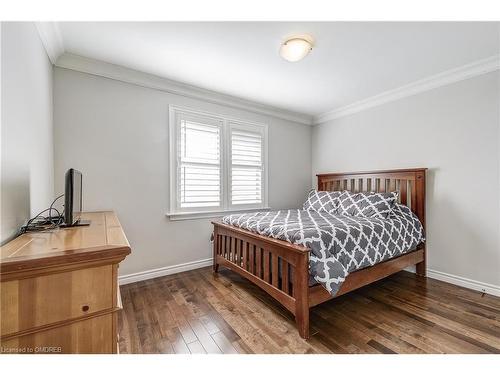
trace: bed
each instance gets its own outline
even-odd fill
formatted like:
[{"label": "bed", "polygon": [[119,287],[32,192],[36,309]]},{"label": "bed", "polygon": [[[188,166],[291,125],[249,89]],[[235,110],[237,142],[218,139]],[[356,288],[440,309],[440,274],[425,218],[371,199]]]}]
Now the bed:
[{"label": "bed", "polygon": [[[406,245],[400,248],[394,246],[373,258],[373,262],[364,262],[348,272],[345,269],[325,278],[321,270],[325,262],[317,262],[322,253],[314,244],[303,240],[309,238],[312,228],[320,227],[324,229],[319,236],[328,233],[328,227],[350,226],[353,231],[384,225],[396,225],[393,223],[374,220],[357,221],[341,216],[332,216],[299,210],[283,210],[270,213],[259,213],[229,216],[220,221],[214,221],[213,269],[216,274],[220,266],[226,267],[239,274],[258,286],[269,294],[294,315],[300,336],[305,339],[309,338],[309,308],[378,280],[414,264],[418,275],[425,276],[426,265],[425,242],[414,235],[412,244],[408,238],[402,240]],[[344,173],[317,174],[318,184],[318,191],[339,192],[347,191],[355,193],[364,192],[397,192],[398,203],[408,211],[406,217],[410,222],[412,215],[421,227],[421,232],[425,233],[425,168],[413,169]],[[290,224],[300,223],[300,229],[290,228]],[[326,239],[322,238],[314,243],[325,243]],[[357,248],[364,252],[361,246],[359,241]]]}]

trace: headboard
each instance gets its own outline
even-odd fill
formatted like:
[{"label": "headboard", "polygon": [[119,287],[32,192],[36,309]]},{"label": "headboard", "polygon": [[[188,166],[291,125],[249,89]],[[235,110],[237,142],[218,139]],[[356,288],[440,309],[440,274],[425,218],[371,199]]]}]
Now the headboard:
[{"label": "headboard", "polygon": [[375,171],[338,173],[318,174],[318,190],[327,191],[332,191],[347,190],[355,192],[386,192],[395,191],[399,192],[399,202],[406,205],[417,215],[425,230],[425,190],[426,186],[425,181],[426,168],[418,168],[416,169],[406,169]]}]

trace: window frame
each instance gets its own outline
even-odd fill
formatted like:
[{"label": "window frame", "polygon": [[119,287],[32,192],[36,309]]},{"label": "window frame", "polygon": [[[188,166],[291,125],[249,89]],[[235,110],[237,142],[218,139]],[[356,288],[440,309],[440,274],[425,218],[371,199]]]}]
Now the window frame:
[{"label": "window frame", "polygon": [[[173,105],[169,105],[169,154],[169,207],[166,215],[172,220],[177,220],[218,217],[230,212],[237,212],[263,210],[268,210],[268,125],[203,111],[196,110],[191,108]],[[178,150],[180,142],[180,120],[181,116],[210,120],[210,124],[221,123],[220,144],[221,205],[217,207],[203,207],[181,208],[179,198],[180,191],[178,187],[180,163]],[[231,204],[232,143],[231,137],[232,129],[246,130],[262,134],[262,202],[255,204]]]}]

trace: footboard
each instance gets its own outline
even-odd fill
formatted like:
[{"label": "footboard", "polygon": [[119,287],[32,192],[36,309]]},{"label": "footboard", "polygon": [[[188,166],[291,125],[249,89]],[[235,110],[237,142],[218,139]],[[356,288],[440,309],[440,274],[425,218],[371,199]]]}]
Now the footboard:
[{"label": "footboard", "polygon": [[229,225],[218,222],[213,222],[214,227],[213,262],[214,272],[218,271],[219,265],[229,268],[254,283],[277,300],[294,315],[296,320],[301,337],[308,338],[309,332],[309,288],[308,284],[309,274],[309,249],[282,241],[269,238]]}]

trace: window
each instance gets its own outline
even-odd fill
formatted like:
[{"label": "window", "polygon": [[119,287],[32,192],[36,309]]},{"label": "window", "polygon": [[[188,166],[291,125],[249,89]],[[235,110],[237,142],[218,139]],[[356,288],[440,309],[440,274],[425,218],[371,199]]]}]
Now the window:
[{"label": "window", "polygon": [[231,182],[230,199],[232,205],[258,204],[262,203],[262,186],[263,164],[262,152],[263,148],[263,138],[261,133],[248,129],[243,128],[230,124],[230,133],[231,161],[230,178]]},{"label": "window", "polygon": [[254,124],[176,107],[170,107],[170,215],[173,219],[178,216],[184,218],[201,214],[207,215],[226,211],[247,210],[267,207],[266,148],[267,126]]},{"label": "window", "polygon": [[180,115],[179,120],[178,186],[177,197],[180,209],[186,209],[208,207],[220,208],[222,200],[221,193],[221,142],[222,124],[209,119],[197,118],[192,116]]}]

